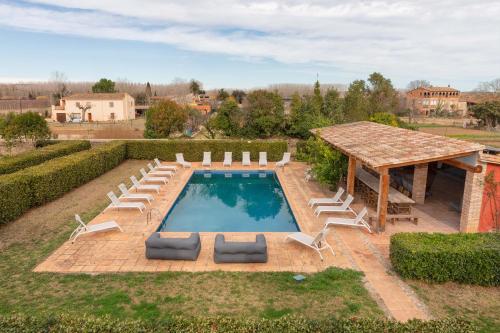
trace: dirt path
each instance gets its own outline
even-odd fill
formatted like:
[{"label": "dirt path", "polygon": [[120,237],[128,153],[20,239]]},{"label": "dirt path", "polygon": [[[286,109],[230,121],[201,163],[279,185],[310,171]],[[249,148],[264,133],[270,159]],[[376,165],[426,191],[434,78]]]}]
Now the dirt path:
[{"label": "dirt path", "polygon": [[[90,207],[94,207],[98,206],[103,208],[107,205],[108,201],[106,197],[106,193],[112,190],[117,192],[117,185],[121,182],[127,182],[129,176],[133,174],[138,174],[139,167],[144,167],[147,161],[133,160],[128,160],[112,170],[92,181],[68,193],[62,197],[41,207],[35,208],[22,215],[19,219],[13,222],[0,226],[0,250],[14,243],[19,242],[33,241],[42,239],[53,231],[62,228],[73,228],[77,225],[71,223],[74,219],[74,214],[88,211]],[[67,221],[63,224],[53,221]]]}]

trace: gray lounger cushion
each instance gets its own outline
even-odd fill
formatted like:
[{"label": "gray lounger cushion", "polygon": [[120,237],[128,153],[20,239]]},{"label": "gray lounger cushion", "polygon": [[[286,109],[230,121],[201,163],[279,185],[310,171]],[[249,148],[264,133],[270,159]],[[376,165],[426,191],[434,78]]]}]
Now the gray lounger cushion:
[{"label": "gray lounger cushion", "polygon": [[196,260],[201,250],[201,243],[199,233],[193,233],[187,238],[161,238],[159,233],[155,231],[146,241],[146,258],[151,259],[185,260]]},{"label": "gray lounger cushion", "polygon": [[263,263],[267,262],[267,243],[264,235],[258,234],[255,242],[226,242],[224,235],[218,234],[215,239],[214,260],[217,263]]}]

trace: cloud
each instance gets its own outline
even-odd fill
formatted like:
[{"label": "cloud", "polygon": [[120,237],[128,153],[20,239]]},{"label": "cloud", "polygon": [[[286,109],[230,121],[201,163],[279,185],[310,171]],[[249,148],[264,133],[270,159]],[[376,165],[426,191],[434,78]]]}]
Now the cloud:
[{"label": "cloud", "polygon": [[346,72],[361,73],[376,70],[398,77],[410,72],[430,78],[463,78],[471,75],[478,77],[500,73],[500,35],[497,30],[500,25],[500,2],[485,0],[472,2],[462,0],[422,1],[343,1],[333,0],[305,1],[227,0],[197,1],[127,0],[43,0],[18,3],[0,0],[0,25],[34,31],[90,37],[164,43],[185,50],[218,54],[244,59],[271,60],[288,64],[317,64],[339,69]]}]

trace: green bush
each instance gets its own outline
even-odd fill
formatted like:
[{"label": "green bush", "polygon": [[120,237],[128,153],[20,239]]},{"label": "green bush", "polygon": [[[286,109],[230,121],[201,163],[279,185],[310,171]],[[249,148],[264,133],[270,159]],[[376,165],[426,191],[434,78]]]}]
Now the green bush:
[{"label": "green bush", "polygon": [[241,161],[243,151],[249,151],[252,160],[258,160],[258,155],[260,151],[266,151],[268,160],[271,161],[277,161],[282,159],[283,153],[287,151],[288,146],[286,141],[270,140],[263,141],[257,140],[250,141],[242,140],[156,140],[152,141],[142,140],[127,142],[127,157],[131,159],[152,159],[156,157],[162,160],[174,161],[176,153],[184,153],[184,158],[188,161],[202,161],[203,151],[211,151],[212,155],[212,161],[223,161],[224,156],[224,152],[232,152],[233,160],[237,161]]},{"label": "green bush", "polygon": [[494,286],[500,285],[500,234],[496,233],[486,234],[458,234],[400,233],[392,236],[390,246],[390,256],[393,267],[404,278],[425,280],[439,283],[449,281],[471,284]]},{"label": "green bush", "polygon": [[0,174],[9,174],[28,167],[34,166],[49,160],[62,156],[74,153],[80,151],[90,149],[90,141],[69,141],[50,145],[47,145],[42,148],[37,149],[10,157],[5,157],[0,159]]},{"label": "green bush", "polygon": [[20,216],[30,208],[38,206],[53,200],[63,195],[69,191],[95,178],[120,164],[126,157],[126,142],[115,141],[95,148],[51,160],[33,167],[27,168],[11,174],[0,176],[0,224],[9,222]]},{"label": "green bush", "polygon": [[75,333],[82,332],[130,333],[165,332],[187,333],[204,332],[222,333],[237,332],[242,333],[249,332],[262,332],[266,333],[285,332],[305,332],[366,333],[470,333],[476,331],[475,327],[467,321],[452,318],[428,321],[416,320],[411,320],[405,323],[378,319],[347,319],[313,320],[300,317],[287,316],[276,319],[253,319],[224,317],[208,318],[182,318],[174,317],[163,321],[147,322],[139,320],[121,319],[112,319],[108,317],[97,317],[63,315],[43,318],[30,316],[13,315],[11,316],[0,316],[0,331],[9,333],[26,332],[42,332],[61,333],[71,332]]}]

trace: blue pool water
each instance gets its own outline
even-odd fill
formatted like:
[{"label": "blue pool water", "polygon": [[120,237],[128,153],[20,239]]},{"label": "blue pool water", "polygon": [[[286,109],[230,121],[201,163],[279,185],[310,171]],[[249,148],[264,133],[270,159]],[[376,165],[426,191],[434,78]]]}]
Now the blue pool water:
[{"label": "blue pool water", "polygon": [[195,171],[172,207],[159,226],[158,231],[248,232],[283,232],[300,231],[274,171]]}]

